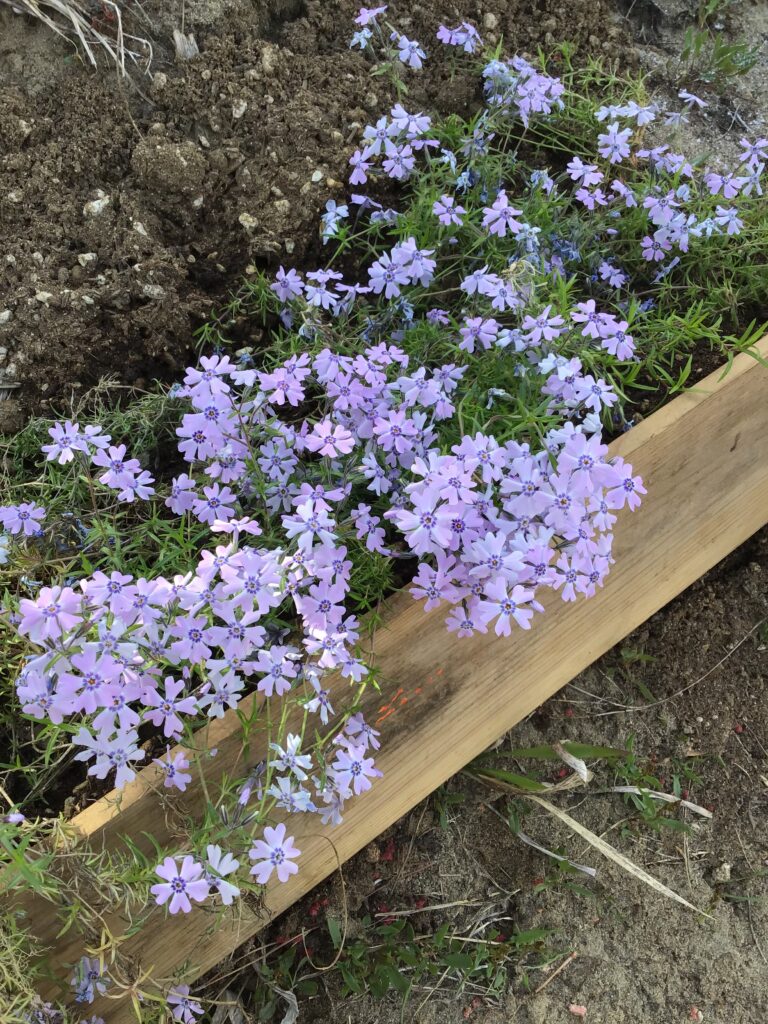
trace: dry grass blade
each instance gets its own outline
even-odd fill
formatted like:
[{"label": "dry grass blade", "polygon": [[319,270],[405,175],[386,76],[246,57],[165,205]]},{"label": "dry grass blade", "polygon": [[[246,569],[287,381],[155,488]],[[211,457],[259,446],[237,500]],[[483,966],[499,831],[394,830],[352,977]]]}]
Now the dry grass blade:
[{"label": "dry grass blade", "polygon": [[702,806],[677,796],[639,787],[626,785],[628,786],[614,786],[604,790],[593,791],[599,793],[617,793],[644,796],[663,802],[679,805],[701,816],[710,819],[714,816],[712,812]]},{"label": "dry grass blade", "polygon": [[677,902],[696,913],[711,918],[711,915],[697,908],[675,892],[656,879],[569,815],[548,801],[530,793],[525,793],[525,798],[534,802],[565,824],[578,835],[628,873],[660,894]]},{"label": "dry grass blade", "polygon": [[514,832],[515,836],[527,845],[536,850],[553,859],[566,864],[580,872],[592,878],[597,877],[597,870],[589,866],[578,863],[565,856],[555,853],[536,841],[520,830]]},{"label": "dry grass blade", "polygon": [[59,36],[69,41],[74,37],[92,66],[97,67],[97,53],[100,49],[106,52],[122,74],[126,75],[126,57],[147,71],[152,61],[152,45],[148,39],[124,33],[121,7],[113,0],[104,0],[103,9],[111,12],[112,34],[108,35],[99,30],[85,6],[78,0],[0,0],[0,5],[9,7],[16,14],[27,15],[38,20]]},{"label": "dry grass blade", "polygon": [[586,784],[592,780],[593,775],[587,767],[583,759],[575,756],[567,750],[561,742],[552,744],[554,750],[564,763],[570,767],[579,777],[582,781]]}]

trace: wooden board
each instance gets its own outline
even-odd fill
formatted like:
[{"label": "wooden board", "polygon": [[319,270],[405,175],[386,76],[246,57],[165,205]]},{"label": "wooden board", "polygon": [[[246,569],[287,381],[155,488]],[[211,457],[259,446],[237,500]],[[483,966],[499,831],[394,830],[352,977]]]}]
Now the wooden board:
[{"label": "wooden board", "polygon": [[[405,592],[388,601],[375,640],[375,659],[384,693],[367,692],[363,714],[381,730],[382,749],[376,762],[385,774],[367,794],[350,802],[342,827],[323,829],[313,815],[293,815],[289,828],[302,852],[299,873],[285,885],[271,884],[266,891],[269,916],[281,913],[399,818],[534,709],[768,522],[768,369],[747,354],[739,356],[726,376],[716,373],[638,425],[611,446],[612,454],[624,456],[643,477],[649,493],[640,511],[620,514],[615,536],[616,563],[604,587],[592,600],[566,604],[553,594],[529,633],[518,632],[506,639],[488,635],[461,641],[445,630],[443,610],[428,613]],[[156,910],[143,930],[123,943],[122,950],[156,977],[169,980],[180,963],[192,964],[187,981],[209,969],[268,922],[240,901],[236,910],[216,918],[202,909],[171,918]],[[97,848],[117,848],[124,834],[150,849],[139,833],[147,827],[162,844],[173,839],[173,820],[157,787],[157,772],[149,767],[118,797],[112,793],[77,816],[72,824]],[[242,751],[240,725],[231,713],[209,727],[208,743],[220,751],[211,764],[211,779],[260,760],[259,736]],[[50,904],[28,903],[34,932],[51,945],[53,963],[70,964],[82,954],[82,938],[71,934],[55,940],[56,925]],[[100,1001],[91,1008],[110,1024],[127,1024],[134,1019],[128,1000]],[[204,799],[196,779],[183,797],[183,807],[192,809]],[[337,678],[330,686],[341,702],[349,683]],[[767,337],[756,348],[768,358]]]}]

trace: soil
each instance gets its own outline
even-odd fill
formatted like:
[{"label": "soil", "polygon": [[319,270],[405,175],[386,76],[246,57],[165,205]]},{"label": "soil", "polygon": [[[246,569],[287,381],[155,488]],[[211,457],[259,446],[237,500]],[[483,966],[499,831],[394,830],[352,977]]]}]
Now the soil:
[{"label": "soil", "polygon": [[[355,2],[341,0],[126,0],[126,26],[153,43],[151,71],[121,80],[105,60],[96,72],[45,27],[0,7],[0,432],[18,429],[31,412],[58,410],[108,372],[134,385],[177,378],[193,347],[194,332],[252,270],[290,261],[307,265],[319,258],[318,215],[328,198],[343,194],[346,160],[363,125],[390,103],[387,87],[347,45]],[[685,813],[693,832],[654,831],[618,796],[585,792],[556,798],[563,808],[713,917],[697,918],[626,876],[538,809],[527,812],[524,831],[547,847],[600,868],[583,895],[562,883],[540,890],[540,879],[553,880],[553,864],[514,837],[495,813],[504,801],[459,777],[450,783],[445,828],[433,797],[343,869],[351,935],[365,914],[466,901],[436,913],[414,913],[413,926],[424,933],[446,920],[459,935],[485,914],[509,928],[550,927],[548,948],[578,955],[558,976],[531,969],[539,954],[523,957],[502,1000],[483,999],[476,1007],[450,983],[425,1001],[421,992],[404,1012],[396,1000],[340,999],[337,974],[324,976],[321,996],[302,1002],[300,1020],[346,1024],[553,1022],[576,1020],[567,1005],[583,1003],[592,1024],[667,1024],[700,1019],[718,1024],[758,1024],[768,1013],[768,907],[764,882],[768,793],[768,633],[755,625],[768,617],[768,533],[760,535],[594,666],[504,739],[504,749],[566,739],[623,746],[633,736],[639,762],[667,783],[686,765],[696,772],[689,799],[715,808],[711,823]],[[504,36],[506,52],[531,52],[570,39],[583,59],[596,52],[648,73],[650,91],[673,98],[681,84],[706,95],[711,107],[674,145],[715,161],[733,156],[739,136],[766,131],[767,46],[751,73],[716,89],[703,87],[677,62],[693,10],[682,0],[448,0],[391,3],[392,20],[416,39],[431,40],[437,23],[473,18],[489,41]],[[415,79],[409,104],[428,110],[467,112],[477,102],[477,83],[451,70],[433,43],[424,74]],[[318,923],[317,904],[339,918],[343,910],[338,877],[270,928],[271,939]],[[763,3],[740,2],[727,9],[725,29],[756,42],[768,38],[768,11]],[[251,1021],[254,965],[227,981]],[[181,27],[196,38],[201,55],[187,61],[175,59],[171,33]],[[326,963],[331,954],[320,944],[315,956]]]},{"label": "soil", "polygon": [[[189,355],[194,331],[240,282],[247,267],[274,267],[281,261],[313,262],[319,251],[318,216],[328,198],[343,193],[347,158],[363,125],[392,102],[387,84],[372,77],[365,57],[347,48],[356,5],[352,0],[154,0],[141,5],[127,2],[126,28],[152,39],[154,52],[149,74],[122,79],[108,65],[96,73],[71,46],[43,26],[0,7],[0,221],[4,251],[0,252],[0,385],[22,384],[0,404],[0,432],[18,429],[29,411],[54,411],[108,373],[139,387],[154,378],[177,378]],[[627,52],[628,33],[611,16],[609,0],[534,0],[486,0],[471,6],[488,40],[503,36],[509,49],[524,51],[568,37],[586,53],[605,48],[617,57]],[[409,99],[412,104],[444,111],[468,111],[477,100],[477,82],[464,75],[452,76],[446,58],[428,62]],[[440,21],[460,13],[462,4],[392,2],[392,20],[414,37],[431,40]],[[183,24],[193,34],[201,51],[198,59],[177,61],[171,43],[172,31]]]}]

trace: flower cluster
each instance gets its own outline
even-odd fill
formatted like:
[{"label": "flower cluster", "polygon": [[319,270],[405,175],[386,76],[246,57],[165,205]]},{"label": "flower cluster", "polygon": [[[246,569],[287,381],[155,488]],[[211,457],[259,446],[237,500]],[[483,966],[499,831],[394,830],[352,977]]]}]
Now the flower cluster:
[{"label": "flower cluster", "polygon": [[[86,481],[91,509],[61,513],[28,500],[0,507],[0,566],[44,542],[66,514],[89,546],[82,570],[23,584],[11,621],[29,648],[15,686],[25,715],[66,729],[89,775],[125,787],[148,758],[146,735],[167,752],[154,759],[154,777],[165,790],[182,792],[193,782],[197,726],[232,711],[270,708],[270,720],[282,722],[265,756],[222,794],[216,808],[224,830],[190,848],[163,852],[150,889],[157,903],[176,915],[199,905],[230,906],[247,886],[287,883],[300,868],[289,816],[309,812],[325,824],[340,824],[347,801],[367,791],[377,777],[378,736],[355,703],[371,669],[360,654],[362,600],[355,580],[369,567],[401,565],[414,597],[444,615],[447,629],[461,637],[531,628],[547,588],[570,602],[602,588],[612,563],[612,530],[621,509],[635,510],[646,490],[630,465],[609,454],[608,435],[629,426],[622,376],[636,373],[659,286],[709,237],[739,235],[747,218],[737,204],[761,193],[768,141],[745,141],[737,168],[699,172],[666,146],[642,149],[640,136],[662,113],[656,105],[626,99],[595,110],[594,159],[567,154],[558,171],[528,168],[511,156],[511,125],[557,117],[569,99],[565,83],[522,58],[487,60],[482,70],[486,105],[461,136],[400,102],[363,130],[350,159],[349,199],[330,199],[321,218],[323,239],[342,252],[362,235],[359,260],[301,270],[282,266],[263,285],[262,303],[279,324],[266,351],[204,355],[171,392],[178,454],[172,470],[152,476],[128,450],[127,439],[91,424],[56,423],[42,449],[48,470]],[[384,21],[387,5],[360,9],[352,45],[388,61],[398,74],[423,66],[426,49]],[[183,537],[184,562],[154,573],[118,550],[115,535],[123,523],[165,527]],[[71,978],[77,1001],[90,1003],[108,984],[99,963],[85,957]],[[436,32],[443,46],[473,56],[483,45],[476,28],[464,22]],[[175,985],[167,999],[174,1020],[192,1024],[203,1010],[186,985]],[[402,210],[384,206],[378,184],[392,203],[393,182],[409,190]],[[677,123],[707,104],[682,91]]]}]

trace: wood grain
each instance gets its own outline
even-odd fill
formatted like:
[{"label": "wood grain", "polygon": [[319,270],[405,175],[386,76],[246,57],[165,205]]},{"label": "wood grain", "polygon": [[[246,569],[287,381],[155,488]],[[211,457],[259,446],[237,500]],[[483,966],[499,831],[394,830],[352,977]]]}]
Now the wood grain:
[{"label": "wood grain", "polygon": [[[156,910],[143,930],[121,948],[156,977],[168,979],[182,962],[192,965],[186,980],[201,975],[317,884],[595,660],[682,591],[768,521],[768,369],[745,353],[736,359],[726,377],[719,371],[638,425],[611,446],[612,454],[624,456],[642,476],[649,492],[640,511],[620,514],[615,536],[616,563],[604,587],[593,599],[566,605],[553,594],[530,634],[519,632],[506,639],[488,635],[461,641],[445,630],[441,609],[428,613],[405,592],[388,601],[375,640],[375,658],[383,694],[366,693],[363,714],[382,731],[382,749],[377,762],[384,774],[369,793],[351,802],[341,828],[325,829],[310,815],[293,815],[289,828],[302,852],[300,873],[285,884],[267,887],[268,914],[258,915],[241,903],[236,913],[215,919],[203,910],[169,919]],[[73,824],[96,847],[115,848],[126,833],[139,841],[142,828],[152,831],[161,844],[173,836],[173,827],[156,795],[156,773],[150,767],[117,799],[113,793],[78,815]],[[209,742],[220,750],[211,767],[211,778],[260,759],[258,736],[244,754],[238,721],[230,714],[210,727]],[[34,932],[51,944],[53,961],[64,965],[81,955],[81,937],[65,936],[57,941],[50,905],[35,902],[29,907]],[[101,1001],[92,1008],[110,1024],[127,1024],[135,1019],[127,1001]],[[197,782],[184,794],[183,805],[189,810],[204,799]],[[341,699],[349,684],[336,678],[330,688]],[[755,349],[768,358],[767,337]]]}]

